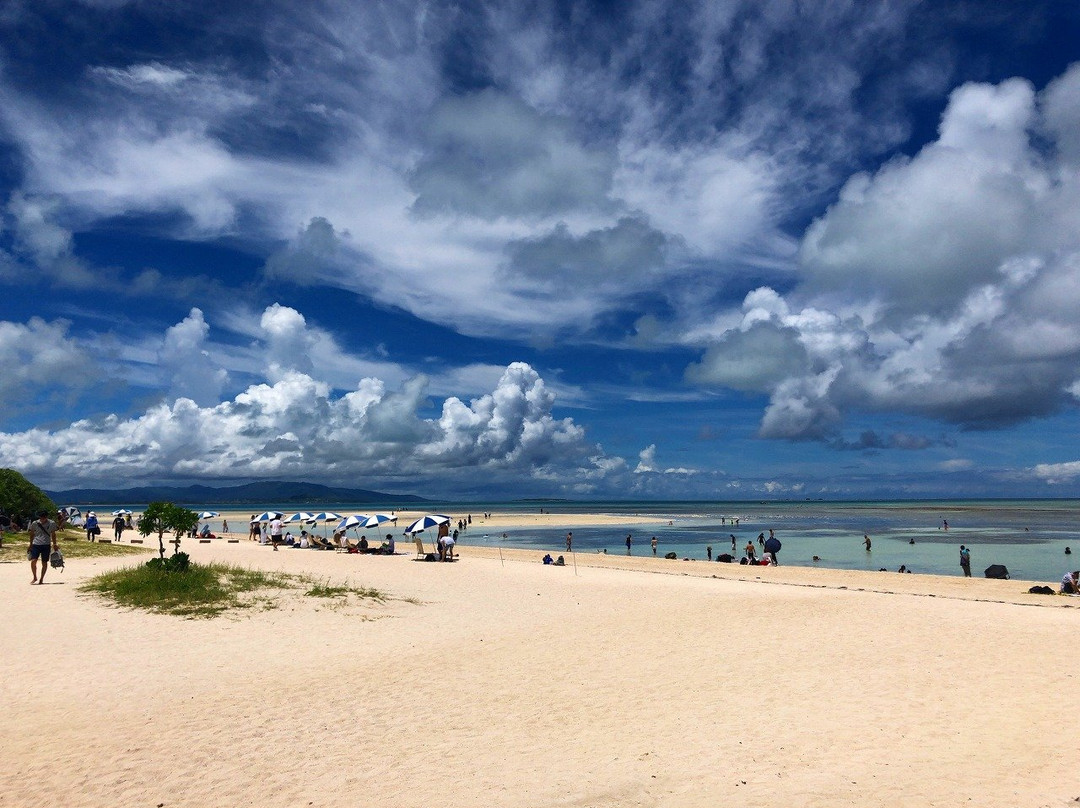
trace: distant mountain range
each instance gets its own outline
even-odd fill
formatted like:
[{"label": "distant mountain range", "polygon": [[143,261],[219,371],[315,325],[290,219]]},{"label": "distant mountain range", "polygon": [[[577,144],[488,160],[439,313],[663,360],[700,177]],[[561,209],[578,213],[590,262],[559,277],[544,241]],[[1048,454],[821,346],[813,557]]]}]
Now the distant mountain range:
[{"label": "distant mountain range", "polygon": [[177,504],[203,504],[272,505],[290,503],[387,503],[421,503],[429,501],[416,495],[396,495],[360,489],[336,488],[313,483],[278,481],[266,481],[227,487],[193,485],[184,487],[168,486],[146,486],[119,490],[87,488],[45,492],[59,506],[89,504],[139,504],[165,500]]}]

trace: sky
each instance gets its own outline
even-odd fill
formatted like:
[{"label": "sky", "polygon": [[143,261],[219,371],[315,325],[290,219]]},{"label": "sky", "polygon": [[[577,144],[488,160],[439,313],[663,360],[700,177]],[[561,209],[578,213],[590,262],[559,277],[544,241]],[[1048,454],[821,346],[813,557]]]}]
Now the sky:
[{"label": "sky", "polygon": [[469,501],[524,498],[733,500],[1080,496],[1080,9],[1075,2],[787,0],[372,2],[345,0],[8,0],[0,10],[0,460],[49,490],[162,483],[227,485],[263,479],[297,480]]}]

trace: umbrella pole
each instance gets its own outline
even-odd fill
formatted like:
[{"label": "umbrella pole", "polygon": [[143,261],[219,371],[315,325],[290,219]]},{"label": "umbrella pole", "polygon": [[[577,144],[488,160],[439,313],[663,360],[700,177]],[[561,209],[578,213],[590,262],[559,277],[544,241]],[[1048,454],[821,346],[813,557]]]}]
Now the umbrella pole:
[{"label": "umbrella pole", "polygon": [[575,576],[577,576],[578,575],[576,562],[576,551],[573,551],[572,554]]},{"label": "umbrella pole", "polygon": [[504,566],[504,563],[501,545],[499,548],[500,562],[501,566]]}]

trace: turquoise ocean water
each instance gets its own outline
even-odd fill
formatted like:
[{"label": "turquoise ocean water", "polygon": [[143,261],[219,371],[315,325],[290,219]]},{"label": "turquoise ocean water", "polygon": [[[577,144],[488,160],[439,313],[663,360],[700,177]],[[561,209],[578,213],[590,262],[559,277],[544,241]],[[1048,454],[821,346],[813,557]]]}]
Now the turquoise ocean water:
[{"label": "turquoise ocean water", "polygon": [[[783,545],[778,557],[781,564],[869,570],[896,570],[903,564],[916,573],[960,575],[959,548],[962,543],[971,548],[973,575],[981,577],[989,564],[1004,564],[1014,578],[1056,583],[1065,571],[1080,568],[1080,500],[996,500],[992,501],[792,502],[589,502],[535,501],[433,504],[431,512],[449,513],[456,518],[473,514],[473,525],[461,538],[461,544],[494,545],[558,552],[565,550],[565,528],[516,528],[497,531],[485,528],[478,517],[484,512],[514,512],[601,513],[635,517],[639,523],[604,527],[573,527],[576,552],[624,554],[626,533],[632,534],[634,555],[651,554],[649,543],[653,534],[658,538],[660,556],[668,552],[703,561],[710,545],[714,556],[731,552],[730,534],[735,533],[739,557],[746,542],[772,529]],[[337,503],[316,508],[346,513],[390,510],[368,504]],[[209,503],[191,507],[197,510],[236,511],[238,506]],[[866,552],[863,543],[864,532],[872,538],[872,551]],[[293,512],[297,506],[281,507],[269,502],[266,507]],[[1065,547],[1071,547],[1074,555],[1065,555]],[[244,506],[252,511],[267,509]]]}]

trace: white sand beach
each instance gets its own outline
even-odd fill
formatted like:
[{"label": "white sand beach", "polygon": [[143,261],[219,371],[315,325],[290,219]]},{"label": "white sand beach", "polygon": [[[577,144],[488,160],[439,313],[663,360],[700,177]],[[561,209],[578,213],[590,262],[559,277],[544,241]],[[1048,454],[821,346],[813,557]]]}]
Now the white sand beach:
[{"label": "white sand beach", "polygon": [[576,555],[562,568],[544,567],[536,552],[465,546],[456,564],[415,563],[408,546],[393,558],[215,543],[184,543],[195,561],[221,560],[379,588],[395,599],[338,608],[323,600],[291,595],[276,608],[199,621],[123,610],[76,591],[81,580],[130,560],[72,560],[63,574],[51,570],[43,587],[30,587],[26,562],[0,564],[0,588],[9,618],[4,621],[3,732],[10,753],[0,776],[0,806],[433,806],[837,806],[1066,806],[1080,797],[1080,737],[1074,729],[1078,693],[1072,647],[1080,621],[1080,598],[1026,595],[1030,583],[786,567],[772,569],[613,556]]}]

